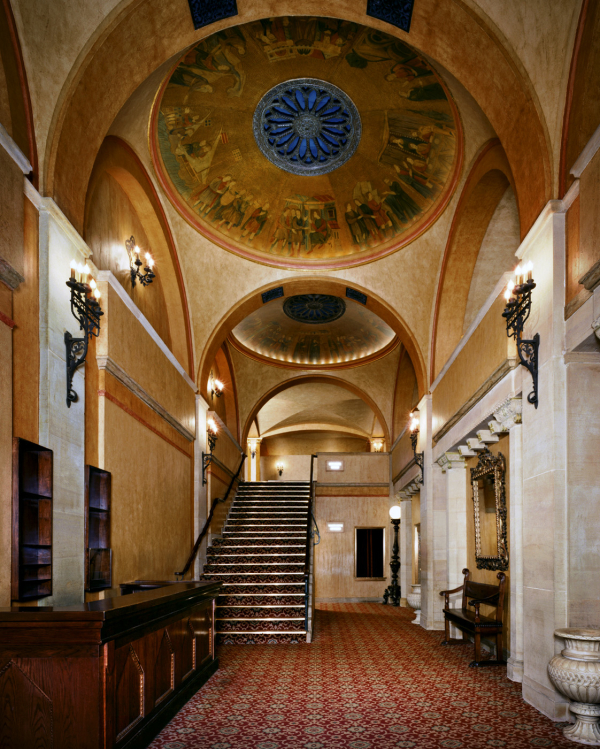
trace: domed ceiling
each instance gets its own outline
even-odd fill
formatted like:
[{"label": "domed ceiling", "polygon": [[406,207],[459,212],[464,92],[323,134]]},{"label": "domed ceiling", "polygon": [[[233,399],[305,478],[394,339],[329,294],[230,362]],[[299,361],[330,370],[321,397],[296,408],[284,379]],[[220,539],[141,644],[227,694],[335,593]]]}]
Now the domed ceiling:
[{"label": "domed ceiling", "polygon": [[306,369],[356,366],[386,355],[398,342],[394,332],[381,318],[357,302],[334,296],[318,294],[305,294],[272,301],[249,315],[232,330],[229,340],[240,351],[253,358],[281,366]]},{"label": "domed ceiling", "polygon": [[174,207],[201,233],[224,248],[254,261],[287,268],[340,268],[364,263],[393,252],[417,237],[440,216],[456,185],[462,159],[462,132],[456,106],[440,78],[424,58],[398,39],[361,25],[336,19],[282,16],[219,31],[196,45],[181,58],[158,92],[150,123],[150,147],[157,175]]}]

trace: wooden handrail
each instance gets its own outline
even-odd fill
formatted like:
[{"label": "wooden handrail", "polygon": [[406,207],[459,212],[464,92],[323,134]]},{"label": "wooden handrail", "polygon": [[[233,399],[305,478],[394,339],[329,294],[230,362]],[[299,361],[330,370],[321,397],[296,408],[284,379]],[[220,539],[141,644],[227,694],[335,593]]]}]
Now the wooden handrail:
[{"label": "wooden handrail", "polygon": [[182,572],[173,573],[177,576],[184,577],[188,572],[199,549],[201,543],[209,528],[215,510],[218,503],[225,502],[228,498],[234,484],[234,483],[239,476],[246,458],[246,454],[242,454],[242,458],[238,469],[236,473],[232,478],[225,495],[222,499],[218,497],[214,499],[207,519],[203,528],[198,537],[191,553]]}]

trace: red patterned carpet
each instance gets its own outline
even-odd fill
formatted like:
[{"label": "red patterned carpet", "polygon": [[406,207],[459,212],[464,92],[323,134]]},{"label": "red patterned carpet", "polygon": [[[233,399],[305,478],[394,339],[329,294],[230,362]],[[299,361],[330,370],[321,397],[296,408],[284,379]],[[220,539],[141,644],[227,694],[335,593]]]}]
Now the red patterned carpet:
[{"label": "red patterned carpet", "polygon": [[458,748],[465,749],[553,747],[573,749],[574,744],[563,738],[560,724],[555,724],[522,701],[520,685],[507,680],[505,668],[469,669],[473,646],[440,647],[441,634],[411,624],[412,611],[372,603],[319,605],[313,644],[229,645],[219,647],[220,669],[152,743],[152,749],[383,749],[402,747],[419,749]]}]

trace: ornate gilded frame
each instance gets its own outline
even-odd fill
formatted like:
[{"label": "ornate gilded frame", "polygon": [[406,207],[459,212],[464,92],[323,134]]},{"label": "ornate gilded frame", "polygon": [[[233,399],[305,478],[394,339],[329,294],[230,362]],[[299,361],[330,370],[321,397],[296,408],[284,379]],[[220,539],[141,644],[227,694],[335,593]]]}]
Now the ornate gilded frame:
[{"label": "ornate gilded frame", "polygon": [[[505,480],[506,462],[503,454],[493,455],[486,447],[479,456],[479,461],[476,467],[471,469],[471,481],[474,510],[475,534],[475,549],[476,565],[478,569],[483,569],[503,571],[508,570],[509,560],[507,537],[507,514]],[[491,474],[493,475],[496,510],[496,529],[498,552],[496,556],[483,555],[481,548],[481,529],[479,491],[478,479]]]}]

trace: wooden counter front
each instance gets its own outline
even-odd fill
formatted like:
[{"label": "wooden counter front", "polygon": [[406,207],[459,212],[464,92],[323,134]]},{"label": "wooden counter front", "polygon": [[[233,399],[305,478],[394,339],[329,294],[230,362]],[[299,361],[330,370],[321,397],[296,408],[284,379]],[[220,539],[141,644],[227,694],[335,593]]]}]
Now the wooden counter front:
[{"label": "wooden counter front", "polygon": [[183,582],[175,585],[70,607],[0,608],[0,748],[10,749],[137,749],[146,746],[182,706],[219,667],[214,651],[214,603],[222,583],[204,582]]}]

